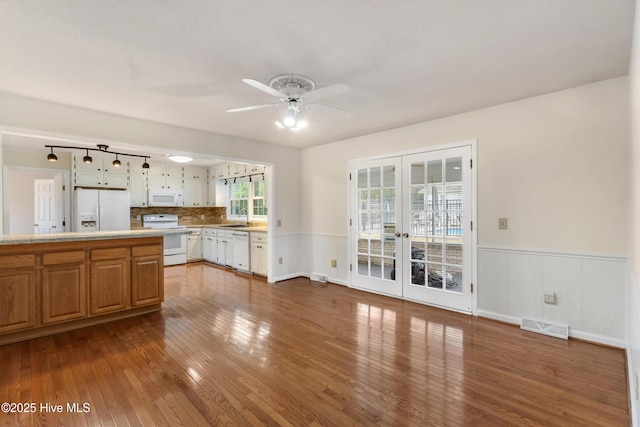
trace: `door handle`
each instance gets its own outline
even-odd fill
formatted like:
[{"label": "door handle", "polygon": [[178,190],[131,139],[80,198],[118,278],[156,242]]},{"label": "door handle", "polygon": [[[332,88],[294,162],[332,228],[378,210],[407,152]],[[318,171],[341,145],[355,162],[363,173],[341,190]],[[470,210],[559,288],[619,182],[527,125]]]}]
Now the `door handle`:
[{"label": "door handle", "polygon": [[396,239],[397,238],[401,237],[401,233],[400,232],[396,232],[395,235]]},{"label": "door handle", "polygon": [[403,233],[403,237],[408,238],[409,236],[409,234],[407,233]]}]

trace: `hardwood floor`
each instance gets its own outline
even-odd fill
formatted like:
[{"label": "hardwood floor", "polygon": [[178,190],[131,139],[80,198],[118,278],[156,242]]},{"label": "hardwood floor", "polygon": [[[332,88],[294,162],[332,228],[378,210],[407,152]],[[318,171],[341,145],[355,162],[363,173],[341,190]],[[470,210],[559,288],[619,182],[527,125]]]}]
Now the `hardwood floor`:
[{"label": "hardwood floor", "polygon": [[[522,331],[516,327],[332,285],[323,285],[299,278],[269,286],[263,279],[239,275],[216,267],[200,264],[165,269],[165,304],[161,312],[0,347],[0,402],[36,403],[36,413],[0,414],[1,425],[254,425],[314,425],[465,426],[469,425],[588,426],[625,426],[630,424],[624,351],[573,340],[566,341]],[[82,413],[69,412],[66,404],[76,402],[80,410],[86,402],[90,411]],[[62,405],[62,413],[47,412],[42,404]]]}]

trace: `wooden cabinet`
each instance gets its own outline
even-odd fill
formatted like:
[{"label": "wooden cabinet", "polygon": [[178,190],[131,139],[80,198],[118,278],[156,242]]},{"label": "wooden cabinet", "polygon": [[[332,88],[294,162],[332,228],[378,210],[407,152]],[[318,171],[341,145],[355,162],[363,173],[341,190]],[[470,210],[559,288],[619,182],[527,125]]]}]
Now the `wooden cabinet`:
[{"label": "wooden cabinet", "polygon": [[132,306],[136,307],[151,304],[163,302],[164,298],[163,248],[161,244],[152,245],[138,246],[132,248],[131,273]]},{"label": "wooden cabinet", "polygon": [[145,237],[101,240],[54,242],[12,245],[0,245],[0,345],[7,343],[49,334],[159,310],[164,297],[163,237]]},{"label": "wooden cabinet", "polygon": [[251,232],[251,271],[256,274],[267,276],[268,272],[267,239],[267,234],[260,232]]},{"label": "wooden cabinet", "polygon": [[0,256],[0,333],[10,332],[30,328],[36,326],[36,277],[35,270],[36,260],[34,254],[18,254],[14,255]]},{"label": "wooden cabinet", "polygon": [[87,315],[85,252],[81,250],[75,251],[54,252],[42,254],[42,323],[47,324],[72,320],[86,317]]},{"label": "wooden cabinet", "polygon": [[91,250],[90,315],[97,315],[120,310],[126,309],[130,307],[130,297],[129,290],[130,286],[129,269],[129,248],[123,247],[111,248],[97,249]]}]

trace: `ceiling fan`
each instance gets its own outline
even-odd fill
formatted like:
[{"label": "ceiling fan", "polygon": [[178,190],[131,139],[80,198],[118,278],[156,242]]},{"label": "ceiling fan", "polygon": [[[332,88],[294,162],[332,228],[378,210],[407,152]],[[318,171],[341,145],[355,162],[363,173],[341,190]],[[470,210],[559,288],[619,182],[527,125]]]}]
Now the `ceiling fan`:
[{"label": "ceiling fan", "polygon": [[234,108],[226,110],[228,112],[239,112],[283,106],[287,106],[287,113],[282,121],[276,121],[276,124],[281,127],[296,130],[306,127],[307,123],[302,116],[302,109],[309,109],[309,105],[316,105],[345,112],[351,114],[351,111],[315,102],[326,97],[343,93],[349,90],[348,86],[344,84],[336,84],[315,90],[315,82],[309,78],[301,75],[293,74],[283,74],[275,77],[271,79],[268,85],[253,79],[242,79],[243,82],[253,87],[278,98],[277,102],[265,104]]}]

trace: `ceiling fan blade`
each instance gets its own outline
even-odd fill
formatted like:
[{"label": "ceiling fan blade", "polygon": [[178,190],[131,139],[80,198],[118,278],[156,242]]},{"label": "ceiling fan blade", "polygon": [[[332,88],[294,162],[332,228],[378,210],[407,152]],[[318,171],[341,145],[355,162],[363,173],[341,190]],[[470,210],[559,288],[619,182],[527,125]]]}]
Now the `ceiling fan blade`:
[{"label": "ceiling fan blade", "polygon": [[349,90],[348,86],[344,84],[335,84],[330,86],[311,91],[302,95],[305,100],[312,101],[318,100],[328,96],[339,94],[345,92]]},{"label": "ceiling fan blade", "polygon": [[286,99],[287,95],[274,89],[269,86],[262,83],[256,80],[250,79],[242,79],[243,82],[273,96]]},{"label": "ceiling fan blade", "polygon": [[353,115],[354,114],[352,111],[324,104],[316,103],[310,104],[314,106],[319,106],[323,108],[326,108],[339,111],[340,112],[345,113],[349,115]]},{"label": "ceiling fan blade", "polygon": [[271,104],[267,104],[251,106],[234,108],[226,110],[228,112],[238,112],[254,110],[266,108],[279,106],[281,104],[277,103],[273,103]]}]

